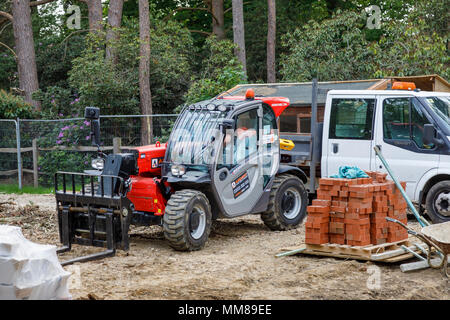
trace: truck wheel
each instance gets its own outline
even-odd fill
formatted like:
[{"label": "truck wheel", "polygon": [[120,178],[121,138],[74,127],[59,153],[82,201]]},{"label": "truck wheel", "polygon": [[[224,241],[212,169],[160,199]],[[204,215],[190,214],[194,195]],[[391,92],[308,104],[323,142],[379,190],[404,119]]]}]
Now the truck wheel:
[{"label": "truck wheel", "polygon": [[265,224],[272,230],[287,230],[296,227],[302,222],[306,215],[306,209],[308,202],[307,192],[301,180],[296,176],[288,174],[283,174],[276,177],[271,191],[269,203],[266,212],[262,213],[261,217]]},{"label": "truck wheel", "polygon": [[429,191],[426,198],[426,205],[427,213],[431,220],[435,223],[440,223],[450,221],[450,181],[446,180],[435,184]]},{"label": "truck wheel", "polygon": [[203,193],[195,190],[185,189],[174,193],[168,201],[163,219],[163,227],[164,235],[173,249],[181,251],[191,251],[203,248],[209,236],[211,225],[212,216],[209,201]]}]

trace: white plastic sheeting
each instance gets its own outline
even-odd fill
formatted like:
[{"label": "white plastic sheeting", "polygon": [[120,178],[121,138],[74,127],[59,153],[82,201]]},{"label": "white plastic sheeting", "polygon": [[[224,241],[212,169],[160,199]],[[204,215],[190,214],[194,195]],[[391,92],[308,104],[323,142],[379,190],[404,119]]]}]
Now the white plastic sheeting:
[{"label": "white plastic sheeting", "polygon": [[0,225],[0,300],[10,299],[71,299],[68,289],[68,280],[70,273],[65,271],[62,267],[58,259],[56,252],[56,246],[36,244],[26,239],[21,232],[21,228],[7,225]]}]

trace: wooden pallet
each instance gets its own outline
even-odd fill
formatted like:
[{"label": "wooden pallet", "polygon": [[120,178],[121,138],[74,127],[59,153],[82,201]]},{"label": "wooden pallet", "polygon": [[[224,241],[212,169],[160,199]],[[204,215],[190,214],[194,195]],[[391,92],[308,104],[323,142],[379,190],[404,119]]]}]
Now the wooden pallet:
[{"label": "wooden pallet", "polygon": [[359,260],[385,262],[392,263],[402,261],[414,257],[414,255],[405,251],[402,247],[403,246],[407,247],[416,252],[420,253],[419,249],[415,247],[413,243],[409,240],[405,240],[378,245],[358,246],[354,246],[334,244],[328,244],[316,245],[304,244],[299,247],[281,249],[285,252],[290,251],[297,253],[312,255],[332,257],[338,258]]}]

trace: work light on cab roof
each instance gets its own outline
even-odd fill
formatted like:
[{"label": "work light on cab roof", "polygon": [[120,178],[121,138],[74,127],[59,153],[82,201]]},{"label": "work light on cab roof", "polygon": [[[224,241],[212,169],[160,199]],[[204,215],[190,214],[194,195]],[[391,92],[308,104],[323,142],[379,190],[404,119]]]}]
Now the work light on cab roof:
[{"label": "work light on cab roof", "polygon": [[260,97],[256,96],[253,89],[247,89],[245,96],[220,96],[219,99],[232,100],[259,100],[269,105],[273,110],[276,117],[279,117],[284,110],[290,105],[290,99],[283,97]]}]

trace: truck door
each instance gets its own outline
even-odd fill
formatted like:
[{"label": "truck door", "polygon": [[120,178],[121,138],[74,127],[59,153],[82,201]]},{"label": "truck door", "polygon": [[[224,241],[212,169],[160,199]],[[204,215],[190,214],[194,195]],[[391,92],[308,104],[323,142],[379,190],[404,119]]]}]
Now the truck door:
[{"label": "truck door", "polygon": [[[382,153],[395,175],[398,179],[407,183],[406,191],[409,197],[414,200],[415,191],[417,184],[423,175],[428,171],[438,167],[439,161],[439,155],[434,145],[424,145],[422,140],[423,134],[424,124],[431,123],[431,118],[416,97],[397,97],[380,97],[378,100],[378,110],[380,110],[376,123],[376,145],[380,146]],[[378,171],[387,172],[378,157],[372,159],[374,168]]]},{"label": "truck door", "polygon": [[324,136],[322,148],[322,177],[337,174],[340,166],[356,166],[364,170],[371,170],[371,159],[374,155],[373,146],[373,129],[376,100],[375,95],[353,96],[339,96],[328,96],[325,118],[324,132]]},{"label": "truck door", "polygon": [[[263,150],[268,149],[263,147],[264,140],[272,136],[271,143],[278,143],[278,137],[271,126],[277,122],[273,121],[263,125],[263,105],[258,105],[245,109],[234,115],[234,130],[230,130],[224,137],[223,143],[218,155],[218,159],[213,178],[213,184],[217,197],[221,203],[225,214],[228,216],[235,216],[249,213],[254,207],[262,195],[266,184],[264,164],[268,157],[270,164],[268,169],[269,173],[273,167],[278,168],[279,154],[277,153],[276,161],[270,161],[275,156],[266,154]],[[270,148],[267,152],[273,152],[278,148]]]}]

